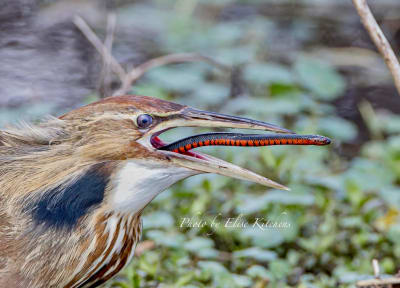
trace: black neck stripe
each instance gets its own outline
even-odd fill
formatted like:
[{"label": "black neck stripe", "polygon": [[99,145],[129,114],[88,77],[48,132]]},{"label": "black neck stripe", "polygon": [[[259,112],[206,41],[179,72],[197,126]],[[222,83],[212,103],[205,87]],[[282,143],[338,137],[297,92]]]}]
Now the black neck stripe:
[{"label": "black neck stripe", "polygon": [[71,183],[60,185],[47,191],[43,194],[35,201],[28,205],[32,214],[33,219],[38,225],[42,225],[59,229],[62,228],[71,228],[75,227],[79,219],[91,211],[103,201],[105,190],[109,181],[109,176],[102,171],[100,171],[104,163],[93,165],[83,174],[77,179]]}]

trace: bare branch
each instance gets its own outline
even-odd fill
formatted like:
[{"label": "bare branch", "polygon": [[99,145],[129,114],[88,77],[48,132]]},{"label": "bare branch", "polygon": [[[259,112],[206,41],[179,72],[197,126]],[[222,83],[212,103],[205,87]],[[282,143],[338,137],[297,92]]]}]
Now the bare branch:
[{"label": "bare branch", "polygon": [[376,21],[366,1],[367,0],[352,0],[361,18],[363,24],[380,53],[383,57],[391,73],[395,83],[398,92],[400,95],[400,66],[399,62],[390,45]]},{"label": "bare branch", "polygon": [[[108,58],[103,58],[103,64],[100,79],[100,85],[99,90],[102,98],[111,95],[112,75],[110,70],[111,64]],[[112,48],[114,39],[114,35],[116,26],[116,13],[109,13],[107,16],[107,24],[106,37],[104,43],[105,48],[107,51],[104,51],[105,54],[108,50],[111,55],[112,55]]]},{"label": "bare branch", "polygon": [[101,55],[103,57],[104,61],[110,63],[112,71],[117,75],[123,84],[126,77],[126,72],[118,62],[111,54],[111,53],[107,48],[100,40],[97,36],[84,20],[79,16],[75,16],[73,21],[75,25],[76,25],[89,41]]},{"label": "bare branch", "polygon": [[374,269],[374,274],[375,278],[379,279],[380,277],[380,272],[379,263],[377,259],[373,259],[372,261],[373,271]]},{"label": "bare branch", "polygon": [[185,53],[171,54],[155,58],[152,59],[136,67],[127,73],[124,69],[112,55],[111,52],[113,37],[113,30],[111,33],[109,29],[115,29],[115,15],[109,17],[109,24],[105,46],[93,31],[81,17],[77,16],[74,19],[74,23],[102,56],[105,65],[109,65],[112,71],[119,77],[121,84],[121,88],[116,91],[113,96],[121,95],[127,93],[133,84],[149,70],[153,68],[169,64],[189,62],[204,62],[212,65],[228,73],[231,73],[232,69],[228,66],[218,62],[210,57],[194,53]]},{"label": "bare branch", "polygon": [[107,48],[110,52],[112,49],[113,42],[114,40],[114,36],[116,25],[116,14],[114,13],[109,13],[107,16],[107,32],[104,44],[105,44],[106,50]]},{"label": "bare branch", "polygon": [[190,62],[205,62],[210,64],[228,73],[231,73],[231,68],[228,66],[218,62],[215,60],[209,57],[195,53],[179,53],[177,54],[171,54],[155,58],[152,59],[136,67],[129,72],[122,85],[120,89],[114,93],[114,96],[119,95],[125,94],[129,90],[133,83],[137,81],[140,78],[149,70],[156,67],[163,66],[168,64]]}]

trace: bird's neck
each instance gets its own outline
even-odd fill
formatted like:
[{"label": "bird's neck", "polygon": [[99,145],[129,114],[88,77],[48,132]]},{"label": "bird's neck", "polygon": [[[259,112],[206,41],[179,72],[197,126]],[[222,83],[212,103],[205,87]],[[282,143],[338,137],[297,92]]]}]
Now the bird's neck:
[{"label": "bird's neck", "polygon": [[159,163],[150,161],[138,160],[128,160],[123,162],[116,171],[115,176],[113,179],[114,190],[111,194],[110,203],[114,210],[123,213],[138,213],[160,193],[172,185],[180,180],[197,174],[195,171],[184,168]]}]

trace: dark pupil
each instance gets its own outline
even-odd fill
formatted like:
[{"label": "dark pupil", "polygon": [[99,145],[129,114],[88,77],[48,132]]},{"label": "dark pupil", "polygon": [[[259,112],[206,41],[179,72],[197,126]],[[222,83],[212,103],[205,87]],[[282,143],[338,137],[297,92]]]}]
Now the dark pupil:
[{"label": "dark pupil", "polygon": [[138,126],[141,128],[145,128],[149,126],[152,122],[152,117],[149,115],[145,114],[138,116]]}]

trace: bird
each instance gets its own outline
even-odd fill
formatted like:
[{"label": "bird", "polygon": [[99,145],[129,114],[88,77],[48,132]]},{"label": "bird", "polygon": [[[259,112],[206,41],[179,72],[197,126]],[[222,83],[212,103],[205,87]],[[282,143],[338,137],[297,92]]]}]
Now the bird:
[{"label": "bird", "polygon": [[[59,117],[49,117],[36,124],[25,123],[0,130],[0,287],[30,288],[66,287],[71,288],[98,287],[112,278],[132,260],[136,245],[140,240],[142,229],[141,215],[145,207],[160,193],[178,181],[201,173],[214,173],[257,183],[279,189],[287,189],[287,187],[267,178],[212,156],[191,150],[204,146],[216,145],[231,146],[304,145],[326,145],[330,143],[330,138],[316,135],[299,135],[273,124],[241,117],[200,110],[183,105],[151,97],[135,95],[125,95],[106,98],[94,103],[73,110]],[[206,133],[192,136],[166,144],[159,136],[170,128],[188,127],[235,128],[269,131],[277,134],[245,134],[222,132]]]}]

